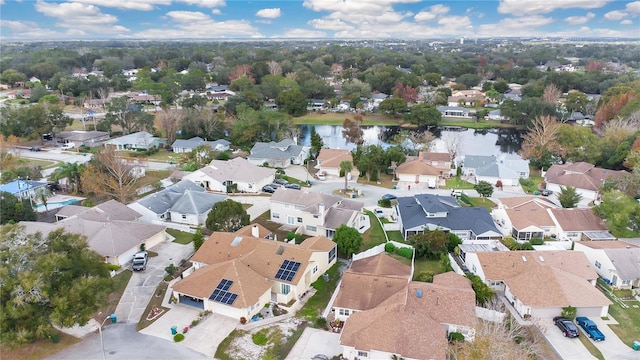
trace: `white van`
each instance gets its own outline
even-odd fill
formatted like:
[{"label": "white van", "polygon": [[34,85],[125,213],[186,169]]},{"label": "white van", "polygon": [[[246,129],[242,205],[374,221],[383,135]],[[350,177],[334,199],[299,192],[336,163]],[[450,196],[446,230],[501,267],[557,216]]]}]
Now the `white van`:
[{"label": "white van", "polygon": [[71,142],[67,142],[69,143],[65,143],[61,148],[63,150],[68,150],[72,149],[76,147],[75,143]]},{"label": "white van", "polygon": [[453,197],[457,197],[455,198],[462,196],[460,195],[464,194],[463,190],[455,189],[453,189],[451,193],[452,198]]},{"label": "white van", "polygon": [[321,174],[320,172],[316,174],[317,179],[323,181],[326,179],[326,175],[322,173]]}]

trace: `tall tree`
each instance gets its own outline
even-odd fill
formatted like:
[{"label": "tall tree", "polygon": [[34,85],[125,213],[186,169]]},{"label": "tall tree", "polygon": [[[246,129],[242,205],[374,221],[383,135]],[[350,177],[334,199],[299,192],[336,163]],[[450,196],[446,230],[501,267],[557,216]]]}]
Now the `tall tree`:
[{"label": "tall tree", "polygon": [[212,208],[208,215],[206,222],[206,227],[213,231],[234,232],[249,224],[250,218],[246,211],[243,207],[241,203],[228,199],[223,201],[216,203]]},{"label": "tall tree", "polygon": [[7,192],[0,192],[0,224],[15,223],[22,221],[35,221],[37,217],[29,199],[20,199],[13,195]]},{"label": "tall tree", "polygon": [[435,106],[431,106],[426,104],[418,104],[411,107],[410,110],[409,119],[412,123],[422,127],[437,126],[442,120],[442,116],[441,112],[437,110]]},{"label": "tall tree", "polygon": [[157,118],[159,119],[160,126],[164,134],[167,139],[167,144],[172,144],[176,137],[176,133],[180,126],[183,115],[182,111],[177,109],[163,108],[162,111],[157,114]]},{"label": "tall tree", "polygon": [[276,99],[276,103],[281,110],[290,115],[295,116],[301,116],[307,113],[307,99],[301,91],[297,90],[287,90],[282,92],[278,95]]},{"label": "tall tree", "polygon": [[319,155],[319,153],[324,146],[324,143],[322,137],[318,134],[316,130],[315,125],[312,125],[311,129],[310,138],[310,142],[311,146],[310,150],[311,154],[314,159]]},{"label": "tall tree", "polygon": [[561,125],[554,117],[548,116],[540,116],[534,120],[523,140],[521,152],[521,156],[526,159],[532,159],[537,160],[542,158],[547,153],[552,153],[559,150],[558,137],[558,133]]},{"label": "tall tree", "polygon": [[138,159],[134,160],[122,158],[118,154],[113,148],[105,148],[99,153],[94,155],[93,159],[86,165],[81,175],[81,180],[84,192],[90,192],[100,196],[107,196],[117,200],[122,203],[126,204],[135,196],[136,190],[136,184],[140,173],[140,169],[144,166],[143,161]]},{"label": "tall tree", "polygon": [[555,104],[558,102],[562,95],[562,92],[554,83],[547,85],[544,90],[542,96],[542,100],[547,103],[556,105]]},{"label": "tall tree", "polygon": [[447,152],[449,153],[452,163],[455,161],[462,148],[462,135],[457,132],[450,132],[442,136],[442,140],[444,143]]},{"label": "tall tree", "polygon": [[84,169],[85,164],[73,163],[65,162],[55,169],[53,173],[51,174],[50,179],[55,182],[58,182],[63,179],[68,179],[68,184],[72,186],[72,190],[74,193],[83,192],[82,183],[82,179],[81,175]]},{"label": "tall tree", "polygon": [[138,131],[146,130],[147,131],[153,131],[153,124],[154,118],[151,114],[144,112],[141,106],[136,104],[132,100],[125,96],[121,96],[112,100],[107,104],[106,109],[105,121],[109,126],[109,131],[112,125],[117,125],[121,127],[125,135]]},{"label": "tall tree", "polygon": [[351,227],[347,226],[343,224],[336,229],[333,239],[337,243],[338,251],[346,257],[349,258],[355,253],[359,250],[362,243],[362,235],[355,229]]},{"label": "tall tree", "polygon": [[343,127],[342,134],[346,141],[358,145],[358,146],[364,143],[363,135],[363,131],[361,127],[362,123],[362,118],[361,114],[357,114],[352,118],[346,118],[343,123]]},{"label": "tall tree", "polygon": [[575,187],[571,186],[565,186],[567,187],[560,186],[560,192],[558,195],[558,199],[560,203],[563,208],[575,208],[582,198],[582,195],[578,193]]},{"label": "tall tree", "polygon": [[4,345],[19,345],[33,342],[39,339],[51,339],[56,333],[54,326],[68,327],[86,324],[111,289],[111,281],[103,257],[89,249],[85,239],[81,235],[65,233],[62,229],[50,233],[46,238],[39,233],[27,235],[20,225],[6,225],[0,228],[0,236],[3,240],[0,246],[0,277],[2,281],[2,294],[0,298],[0,313],[2,313],[2,329],[0,339]]},{"label": "tall tree", "polygon": [[346,193],[348,188],[348,180],[350,173],[353,169],[353,165],[351,161],[347,160],[343,160],[340,164],[340,172],[344,174],[345,182],[344,192]]}]

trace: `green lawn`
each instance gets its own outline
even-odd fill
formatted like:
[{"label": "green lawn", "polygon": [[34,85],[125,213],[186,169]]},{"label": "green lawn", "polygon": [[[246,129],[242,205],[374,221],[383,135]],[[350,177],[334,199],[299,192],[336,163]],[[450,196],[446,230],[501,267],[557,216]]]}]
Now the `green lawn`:
[{"label": "green lawn", "polygon": [[404,243],[406,243],[400,231],[388,231],[387,234],[389,240]]},{"label": "green lawn", "polygon": [[486,207],[490,212],[496,205],[494,202],[487,198],[479,197],[472,197],[470,199],[474,207]]},{"label": "green lawn", "polygon": [[610,325],[610,327],[627,346],[631,346],[634,341],[640,340],[640,308],[633,308],[632,305],[640,305],[640,302],[634,301],[628,301],[624,303],[630,306],[626,309],[625,309],[615,302],[609,308],[609,313],[620,325]]},{"label": "green lawn", "polygon": [[[414,262],[415,269],[414,272],[414,279],[420,272],[425,271],[431,271],[435,274],[439,274],[443,272],[440,264],[439,260],[430,260],[422,258],[416,258]],[[400,256],[396,254],[392,254],[386,253],[403,263],[411,266],[411,260]]]},{"label": "green lawn", "polygon": [[446,188],[453,189],[473,189],[475,185],[462,179],[457,177],[452,177],[452,178],[446,180]]},{"label": "green lawn", "polygon": [[58,166],[59,162],[55,161],[37,159],[25,158],[23,157],[18,160],[19,165],[26,165],[32,167],[40,167],[44,169],[50,168]]},{"label": "green lawn", "polygon": [[171,171],[167,170],[147,170],[144,177],[140,178],[137,183],[138,187],[143,187],[147,185],[153,185],[170,176]]},{"label": "green lawn", "polygon": [[581,329],[582,335],[578,337],[578,338],[588,351],[595,357],[599,360],[606,360],[600,351],[582,330]]},{"label": "green lawn", "polygon": [[166,231],[176,239],[173,242],[181,244],[189,244],[193,239],[193,234],[174,229],[170,228],[167,228]]},{"label": "green lawn", "polygon": [[302,308],[298,311],[297,316],[304,318],[306,320],[311,322],[317,318],[327,306],[341,276],[339,269],[341,265],[340,261],[335,263],[326,273],[329,277],[329,281],[324,281],[322,276],[311,285],[316,289],[316,293],[310,298],[307,301]]},{"label": "green lawn", "polygon": [[363,235],[362,233],[363,240],[359,251],[364,251],[371,248],[375,246],[386,242],[386,238],[383,229],[378,220],[375,214],[370,211],[366,211],[366,213],[369,217],[371,225],[371,228],[367,230]]}]

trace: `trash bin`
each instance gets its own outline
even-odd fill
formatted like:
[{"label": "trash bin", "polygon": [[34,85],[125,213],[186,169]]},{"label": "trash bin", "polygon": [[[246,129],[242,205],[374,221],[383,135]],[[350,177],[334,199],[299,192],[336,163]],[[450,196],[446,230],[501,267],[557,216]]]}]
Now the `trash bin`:
[{"label": "trash bin", "polygon": [[537,190],[536,190],[532,193],[537,196],[538,194],[539,196],[539,191]]},{"label": "trash bin", "polygon": [[396,190],[397,189],[397,185],[393,185],[393,189]]},{"label": "trash bin", "polygon": [[640,341],[634,341],[632,346],[633,350],[637,351],[640,350]]},{"label": "trash bin", "polygon": [[177,333],[177,326],[172,326],[171,329],[171,333],[172,335],[176,335]]}]

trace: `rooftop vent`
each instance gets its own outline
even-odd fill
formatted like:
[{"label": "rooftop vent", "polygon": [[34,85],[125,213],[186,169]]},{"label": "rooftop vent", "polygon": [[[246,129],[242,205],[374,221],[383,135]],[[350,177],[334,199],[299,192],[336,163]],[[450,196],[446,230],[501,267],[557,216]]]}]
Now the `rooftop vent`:
[{"label": "rooftop vent", "polygon": [[283,245],[280,245],[276,251],[277,256],[278,255],[282,255],[283,254],[285,249]]},{"label": "rooftop vent", "polygon": [[523,262],[527,262],[527,258],[524,256],[522,256],[522,258]]},{"label": "rooftop vent", "polygon": [[416,292],[416,294],[417,298],[421,298],[422,296],[422,291],[421,289],[417,289]]},{"label": "rooftop vent", "polygon": [[539,258],[541,262],[544,262],[544,260],[543,256],[540,255]]}]

